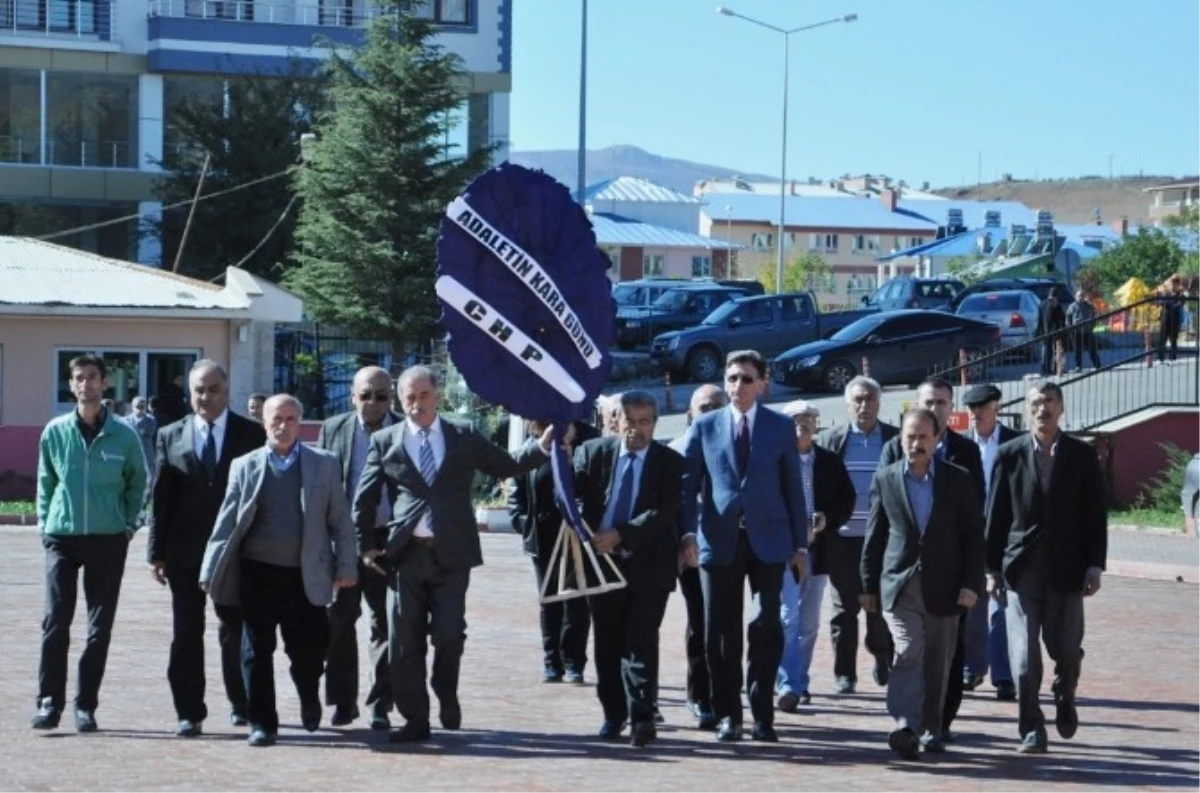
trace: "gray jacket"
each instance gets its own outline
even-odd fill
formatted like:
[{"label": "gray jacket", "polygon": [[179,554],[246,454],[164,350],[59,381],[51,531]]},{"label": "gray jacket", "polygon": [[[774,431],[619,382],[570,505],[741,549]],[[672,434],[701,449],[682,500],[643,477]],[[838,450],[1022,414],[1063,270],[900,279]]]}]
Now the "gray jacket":
[{"label": "gray jacket", "polygon": [[[334,578],[356,578],[358,563],[355,532],[342,482],[341,465],[333,454],[301,445],[299,464],[301,476],[301,506],[304,518],[302,538],[301,567],[306,595],[313,605],[325,606],[332,602]],[[233,460],[225,496],[204,556],[199,578],[216,604],[240,605],[240,545],[253,523],[267,468],[268,446]]]}]

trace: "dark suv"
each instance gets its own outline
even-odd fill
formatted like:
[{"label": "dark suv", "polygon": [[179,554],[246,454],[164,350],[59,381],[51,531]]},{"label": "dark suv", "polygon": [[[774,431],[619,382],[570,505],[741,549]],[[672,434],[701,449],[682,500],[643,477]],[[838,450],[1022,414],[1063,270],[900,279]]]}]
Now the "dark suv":
[{"label": "dark suv", "polygon": [[877,289],[870,297],[864,298],[864,306],[876,308],[881,311],[890,311],[904,309],[947,309],[954,299],[964,288],[964,284],[957,279],[940,277],[929,278],[905,276],[901,276],[892,279]]},{"label": "dark suv", "polygon": [[1059,303],[1065,308],[1074,302],[1074,295],[1064,283],[1054,278],[1032,277],[997,277],[978,282],[959,292],[951,302],[948,310],[955,312],[964,300],[972,295],[1002,291],[1023,290],[1032,292],[1037,296],[1039,303],[1047,298],[1052,287],[1058,287],[1060,294]]},{"label": "dark suv", "polygon": [[739,288],[724,287],[711,282],[683,282],[665,290],[650,307],[619,306],[617,310],[617,344],[621,349],[628,350],[643,345],[648,345],[655,336],[668,331],[677,330],[698,325],[714,310],[723,304],[735,298],[747,296],[747,292]]}]

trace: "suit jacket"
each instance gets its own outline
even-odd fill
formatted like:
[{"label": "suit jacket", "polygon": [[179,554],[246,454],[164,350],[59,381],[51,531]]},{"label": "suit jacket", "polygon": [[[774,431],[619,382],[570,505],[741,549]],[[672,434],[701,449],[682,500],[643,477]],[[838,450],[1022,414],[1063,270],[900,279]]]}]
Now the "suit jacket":
[{"label": "suit jacket", "polygon": [[808,535],[793,421],[760,403],[751,432],[751,450],[745,475],[738,472],[731,407],[726,407],[697,417],[687,435],[681,509],[685,531],[697,534],[701,564],[731,565],[737,549],[740,518],[745,517],[747,541],[756,557],[764,563],[787,563],[796,550],[806,548]]},{"label": "suit jacket", "polygon": [[459,425],[441,417],[440,422],[445,442],[445,456],[432,484],[427,484],[421,475],[418,463],[411,458],[403,446],[409,430],[407,420],[373,434],[369,452],[353,503],[353,518],[359,534],[360,550],[373,548],[373,533],[380,496],[386,486],[392,511],[385,551],[389,563],[396,563],[422,516],[428,510],[430,514],[430,527],[437,540],[434,550],[439,564],[450,570],[468,569],[482,564],[482,554],[472,500],[472,484],[476,470],[497,478],[515,477],[540,465],[548,457],[536,443],[511,456],[468,425]]},{"label": "suit jacket", "polygon": [[147,552],[149,562],[165,562],[168,568],[199,569],[226,491],[232,462],[237,458],[264,447],[267,435],[261,424],[229,411],[225,434],[215,474],[210,481],[195,450],[195,430],[191,414],[160,429],[156,439],[155,470]]},{"label": "suit jacket", "polygon": [[1048,494],[1043,494],[1038,481],[1033,436],[1023,435],[1004,444],[998,453],[986,518],[987,550],[987,570],[1001,572],[1010,586],[1014,586],[1028,566],[1034,551],[1041,543],[1048,543],[1052,561],[1049,583],[1061,592],[1081,592],[1088,567],[1105,568],[1107,548],[1107,513],[1102,475],[1094,452],[1089,445],[1062,432],[1054,458]]},{"label": "suit jacket", "polygon": [[[353,492],[349,490],[354,437],[357,426],[357,411],[352,410],[327,419],[322,423],[316,443],[317,447],[331,452],[341,463],[343,486],[352,497]],[[404,422],[404,417],[393,411],[389,411],[391,426]]]},{"label": "suit jacket", "polygon": [[[630,552],[631,557],[619,561],[631,591],[670,591],[674,589],[678,568],[678,514],[681,502],[683,459],[677,452],[658,442],[651,442],[642,466],[637,496],[629,522],[612,526],[621,536],[620,548]],[[591,440],[576,449],[574,460],[575,487],[584,520],[594,530],[599,530],[610,500],[616,496],[617,484],[614,480],[621,443],[620,437],[609,436]]]},{"label": "suit jacket", "polygon": [[[295,464],[300,466],[303,521],[301,543],[301,568],[306,596],[313,605],[326,607],[333,599],[334,578],[356,578],[358,566],[354,527],[350,518],[348,502],[342,487],[338,461],[332,454],[301,444],[299,458]],[[264,446],[234,461],[230,471],[229,483],[212,536],[207,545],[199,580],[208,586],[209,595],[216,604],[240,605],[240,544],[253,524],[259,497],[267,473],[269,449]]]},{"label": "suit jacket", "polygon": [[1038,315],[1038,324],[1035,335],[1044,335],[1061,329],[1065,326],[1066,320],[1065,312],[1059,300],[1047,297],[1039,306]]},{"label": "suit jacket", "polygon": [[[970,475],[972,485],[975,491],[976,501],[982,511],[986,498],[986,481],[983,469],[981,454],[976,443],[947,428],[944,438],[945,447],[944,456],[940,461],[950,462],[966,470]],[[897,436],[885,444],[879,463],[879,470],[904,459],[900,436]]]},{"label": "suit jacket", "polygon": [[[513,478],[508,494],[508,506],[511,524],[515,532],[521,534],[524,552],[547,563],[564,519],[555,502],[552,467],[547,461],[534,470]],[[599,437],[599,430],[585,422],[575,422],[575,445],[576,451],[586,441]],[[530,439],[527,443],[536,444],[536,439]]]},{"label": "suit jacket", "polygon": [[[1024,434],[998,422],[994,431],[997,436],[997,453],[998,447]],[[978,450],[978,435],[973,428],[969,428],[966,432],[962,434],[966,439],[975,444]],[[985,474],[985,492],[989,484]],[[981,503],[986,508],[987,498],[985,497]],[[994,481],[994,467],[995,463],[993,463],[993,483]],[[980,452],[981,463],[982,465],[982,452]]]},{"label": "suit jacket", "polygon": [[[842,424],[830,428],[821,433],[817,440],[818,444],[836,454],[840,458],[844,458],[845,447],[850,428],[850,424]],[[881,441],[884,446],[893,438],[898,436],[899,428],[886,422],[878,421],[881,435]]]},{"label": "suit jacket", "polygon": [[849,474],[841,458],[836,454],[814,443],[813,479],[814,511],[824,512],[826,519],[826,528],[814,537],[809,546],[810,565],[815,575],[828,574],[827,554],[829,545],[841,539],[836,530],[848,522],[853,512],[857,494]]},{"label": "suit jacket", "polygon": [[893,611],[902,589],[918,570],[925,609],[935,616],[956,616],[960,611],[957,600],[960,589],[971,589],[981,598],[984,593],[984,540],[981,508],[974,494],[973,477],[964,468],[938,459],[933,466],[933,506],[925,533],[921,535],[904,484],[904,461],[890,464],[877,472],[872,484],[867,530],[860,570],[864,593],[878,595],[884,610]]}]

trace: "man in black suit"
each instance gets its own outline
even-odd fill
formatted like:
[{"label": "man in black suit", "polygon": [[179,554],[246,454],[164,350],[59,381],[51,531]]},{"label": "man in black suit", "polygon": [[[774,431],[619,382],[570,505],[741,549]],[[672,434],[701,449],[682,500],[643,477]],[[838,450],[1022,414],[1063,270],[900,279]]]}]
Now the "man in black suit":
[{"label": "man in black suit", "polygon": [[[937,420],[940,431],[936,435],[933,454],[938,460],[952,463],[968,471],[981,516],[986,494],[985,478],[979,449],[974,443],[950,429],[947,424],[953,409],[953,387],[941,377],[929,377],[918,386],[916,406],[932,411]],[[964,674],[964,647],[967,611],[963,611],[958,629],[954,656],[951,663],[950,678],[944,699],[945,707],[940,721],[943,732],[939,737],[946,742],[952,740],[950,729],[960,707],[967,679]],[[896,438],[886,446],[880,461],[880,468],[903,459],[904,455],[901,439]],[[982,592],[982,577],[978,585]],[[979,683],[972,681],[971,689]],[[982,521],[978,526],[982,533]]]},{"label": "man in black suit", "polygon": [[1060,331],[1066,326],[1066,315],[1061,303],[1061,294],[1058,287],[1052,287],[1047,297],[1039,306],[1036,335],[1043,338],[1042,346],[1041,369],[1043,374],[1054,374],[1057,370],[1057,357],[1056,342],[1062,339]]},{"label": "man in black suit", "polygon": [[941,722],[951,661],[954,654],[960,613],[972,606],[983,590],[983,544],[982,515],[971,474],[934,454],[940,422],[932,411],[917,407],[906,412],[900,429],[905,458],[879,470],[872,485],[868,529],[861,566],[864,611],[883,610],[896,645],[887,693],[888,711],[897,723],[888,745],[905,759],[915,759],[919,746],[928,752],[944,752]]},{"label": "man in black suit", "polygon": [[[356,624],[362,613],[361,602],[366,599],[370,623],[370,688],[366,701],[372,729],[385,730],[390,726],[388,715],[392,707],[387,656],[388,640],[386,601],[386,578],[360,564],[357,585],[338,590],[333,604],[329,607],[330,641],[326,663],[326,704],[334,707],[331,723],[335,727],[352,723],[358,716],[359,663]],[[353,499],[365,464],[372,434],[403,421],[402,417],[389,409],[392,395],[392,382],[387,370],[369,365],[361,369],[354,376],[351,393],[353,409],[323,422],[316,446],[331,452],[337,457],[343,471],[343,484],[348,500]],[[369,548],[382,549],[387,538],[387,523],[390,517],[390,506],[386,499],[381,499]]]},{"label": "man in black suit", "polygon": [[1017,685],[1021,753],[1042,753],[1048,748],[1044,716],[1038,703],[1042,676],[1041,640],[1055,663],[1054,695],[1057,731],[1065,740],[1074,736],[1079,723],[1074,700],[1080,673],[1084,627],[1083,599],[1099,591],[1107,553],[1107,515],[1102,474],[1094,452],[1087,444],[1060,431],[1059,422],[1064,409],[1060,386],[1047,382],[1030,389],[1025,400],[1032,427],[1030,435],[1011,440],[999,448],[986,520],[988,591],[996,600],[1005,602],[1010,663]]},{"label": "man in black suit", "polygon": [[[205,550],[225,493],[231,461],[264,446],[267,437],[261,425],[228,410],[228,380],[223,367],[208,359],[197,361],[188,376],[192,413],[160,429],[156,441],[155,473],[147,555],[152,575],[161,584],[170,585],[173,613],[173,635],[167,672],[178,720],[178,734],[189,738],[200,734],[208,711],[205,702],[204,629],[207,598],[198,583]],[[241,670],[242,616],[239,607],[215,604],[225,692],[231,706],[231,721],[236,727],[247,723],[247,697]]]},{"label": "man in black suit", "polygon": [[645,746],[657,736],[654,719],[659,659],[659,630],[670,592],[674,589],[678,559],[678,527],[683,459],[678,453],[652,439],[658,411],[654,397],[643,391],[625,391],[620,398],[619,434],[585,442],[575,453],[575,478],[584,520],[595,532],[591,545],[597,553],[614,555],[627,583],[626,587],[588,597],[595,630],[594,648],[598,695],[605,716],[599,735],[603,740],[618,740],[624,722],[629,721],[632,746]]},{"label": "man in black suit", "polygon": [[[388,579],[390,681],[394,703],[407,722],[388,736],[391,742],[420,742],[430,739],[430,705],[426,681],[427,638],[434,648],[431,685],[440,702],[440,722],[447,731],[460,729],[462,717],[457,691],[461,657],[466,636],[465,603],[471,568],[483,563],[471,493],[476,470],[501,478],[515,477],[538,466],[548,457],[554,428],[547,428],[539,443],[511,456],[473,428],[441,419],[437,409],[439,394],[435,374],[425,366],[413,366],[401,373],[397,386],[405,421],[374,434],[352,508],[363,565]],[[391,506],[388,537],[383,550],[373,546],[380,500],[385,497]]]}]

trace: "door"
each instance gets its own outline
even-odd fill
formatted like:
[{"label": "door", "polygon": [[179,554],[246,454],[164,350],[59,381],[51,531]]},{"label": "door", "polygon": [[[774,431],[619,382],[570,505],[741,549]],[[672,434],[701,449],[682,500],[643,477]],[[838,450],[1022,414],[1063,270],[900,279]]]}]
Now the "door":
[{"label": "door", "polygon": [[196,353],[167,353],[147,352],[146,381],[147,394],[151,397],[158,397],[161,411],[167,416],[181,417],[190,411],[190,402],[187,380],[189,371],[197,359]]},{"label": "door", "polygon": [[812,303],[804,296],[797,295],[778,298],[780,315],[778,332],[770,334],[759,349],[765,354],[774,355],[791,348],[818,339],[818,332],[815,315],[812,309]]}]

